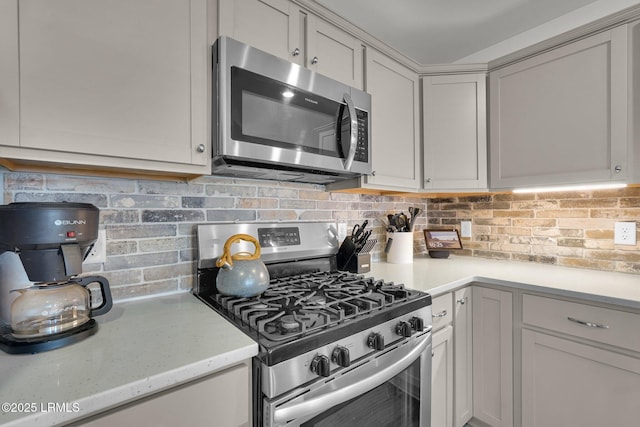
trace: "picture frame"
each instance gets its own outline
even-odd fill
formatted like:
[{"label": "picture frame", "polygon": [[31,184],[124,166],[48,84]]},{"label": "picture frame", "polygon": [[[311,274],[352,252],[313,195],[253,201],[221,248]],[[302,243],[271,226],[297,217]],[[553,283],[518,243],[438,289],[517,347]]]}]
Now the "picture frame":
[{"label": "picture frame", "polygon": [[445,251],[463,249],[462,243],[457,229],[423,229],[427,250],[432,251]]}]

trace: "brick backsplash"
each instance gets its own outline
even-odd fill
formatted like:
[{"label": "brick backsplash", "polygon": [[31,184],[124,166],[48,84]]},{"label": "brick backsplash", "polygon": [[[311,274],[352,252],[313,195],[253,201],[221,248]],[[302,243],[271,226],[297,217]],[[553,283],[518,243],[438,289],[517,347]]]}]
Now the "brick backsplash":
[{"label": "brick backsplash", "polygon": [[109,279],[115,300],[190,290],[195,279],[196,239],[196,224],[221,221],[322,220],[346,222],[349,230],[357,223],[368,218],[374,229],[373,237],[380,241],[373,253],[373,260],[384,260],[385,230],[380,218],[391,212],[408,212],[408,206],[420,206],[428,215],[418,218],[414,240],[415,253],[425,253],[422,228],[458,228],[461,220],[471,220],[473,238],[463,240],[465,248],[460,255],[546,263],[640,274],[640,247],[613,245],[613,222],[618,221],[640,221],[640,187],[606,191],[563,193],[542,193],[530,195],[495,194],[425,199],[415,197],[326,192],[324,186],[211,177],[203,177],[187,182],[172,182],[0,171],[0,184],[4,188],[4,203],[31,201],[62,201],[92,203],[100,209],[100,226],[107,232],[107,261],[103,264],[84,265],[85,273],[101,274]]},{"label": "brick backsplash", "polygon": [[[105,178],[50,174],[0,171],[0,182],[4,189],[4,203],[36,201],[61,201],[91,203],[100,208],[100,227],[107,232],[107,261],[103,264],[84,265],[84,273],[103,274],[110,282],[114,300],[190,290],[193,285],[197,252],[195,231],[197,223],[235,221],[300,220],[304,221],[323,220],[346,222],[349,230],[356,224],[368,218],[374,229],[372,237],[380,240],[373,253],[374,261],[381,258],[385,235],[384,228],[380,218],[389,213],[402,211],[407,212],[409,206],[427,207],[424,199],[375,195],[364,195],[326,192],[323,186],[266,181],[203,177],[187,182],[174,182]],[[416,251],[424,251],[424,246],[417,231],[416,236]],[[422,229],[426,223],[426,217],[418,218],[416,229]]]},{"label": "brick backsplash", "polygon": [[476,196],[434,198],[428,200],[428,222],[431,227],[445,228],[449,227],[460,228],[460,221],[472,220],[472,237],[463,239],[463,255],[510,260],[537,262],[583,268],[640,274],[640,232],[635,246],[614,245],[614,223],[619,220],[640,223],[640,187],[630,187],[625,189],[555,193],[519,194],[491,194]]}]

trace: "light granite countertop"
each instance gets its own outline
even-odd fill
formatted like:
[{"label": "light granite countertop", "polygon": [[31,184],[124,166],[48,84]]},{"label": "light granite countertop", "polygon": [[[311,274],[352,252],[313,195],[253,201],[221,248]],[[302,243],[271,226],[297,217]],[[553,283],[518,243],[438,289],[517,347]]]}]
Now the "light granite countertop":
[{"label": "light granite countertop", "polygon": [[[0,402],[35,404],[36,413],[17,413],[0,410],[0,426],[47,426],[60,424],[91,415],[221,370],[251,358],[259,352],[257,344],[191,294],[181,294],[136,302],[116,303],[110,313],[96,318],[100,326],[97,334],[73,345],[34,355],[10,355],[0,352]],[[579,298],[640,310],[640,275],[605,272],[531,263],[492,260],[451,255],[449,259],[432,259],[427,256],[417,256],[412,264],[373,263],[368,276],[404,284],[409,288],[426,291],[436,296],[476,282]],[[70,411],[42,411],[48,403],[68,404]]]},{"label": "light granite countertop", "polygon": [[434,297],[472,283],[476,282],[532,291],[544,292],[560,296],[572,297],[600,303],[612,304],[634,309],[640,309],[640,275],[615,272],[608,272],[534,263],[485,259],[451,255],[445,259],[436,259],[425,256],[416,256],[412,264],[373,263],[370,272],[365,275],[405,284],[406,287],[429,292]]},{"label": "light granite countertop", "polygon": [[[0,411],[0,426],[48,426],[57,425],[87,416],[207,375],[234,365],[251,358],[259,352],[257,344],[190,293],[133,302],[116,303],[108,314],[96,317],[99,327],[96,334],[72,345],[34,355],[11,355],[0,352],[0,403],[21,404],[18,412],[6,412],[4,405]],[[49,403],[67,405],[61,410],[47,411]],[[24,410],[33,409],[33,413]]]}]

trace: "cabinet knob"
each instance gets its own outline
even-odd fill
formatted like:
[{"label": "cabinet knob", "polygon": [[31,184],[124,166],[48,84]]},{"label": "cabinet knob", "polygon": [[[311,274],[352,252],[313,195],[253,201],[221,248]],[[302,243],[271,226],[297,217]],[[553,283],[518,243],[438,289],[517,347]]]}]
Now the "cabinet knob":
[{"label": "cabinet knob", "polygon": [[620,173],[622,170],[622,166],[620,165],[615,165],[614,170],[616,173]]},{"label": "cabinet knob", "polygon": [[466,302],[466,297],[465,297],[458,299],[456,302],[459,304],[464,305]]},{"label": "cabinet knob", "polygon": [[433,178],[428,178],[424,181],[426,181],[426,183],[431,183],[432,179]]},{"label": "cabinet knob", "polygon": [[371,176],[375,176],[376,175],[376,171],[375,170],[371,172]]},{"label": "cabinet knob", "polygon": [[314,56],[311,61],[311,64],[314,65],[318,63],[318,61],[319,61],[317,56]]},{"label": "cabinet knob", "polygon": [[203,144],[199,144],[196,149],[197,152],[200,153],[204,153],[206,149],[205,145]]},{"label": "cabinet knob", "polygon": [[299,48],[295,48],[292,52],[292,56],[294,56],[294,57],[299,55],[300,54],[300,50]]}]

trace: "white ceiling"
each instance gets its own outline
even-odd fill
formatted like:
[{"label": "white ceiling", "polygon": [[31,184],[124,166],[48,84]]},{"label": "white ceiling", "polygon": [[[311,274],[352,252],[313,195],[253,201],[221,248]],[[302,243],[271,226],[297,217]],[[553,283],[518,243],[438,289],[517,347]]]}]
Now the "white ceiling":
[{"label": "white ceiling", "polygon": [[639,0],[314,0],[420,64],[444,64],[456,62],[486,62],[508,53],[497,49],[506,40],[521,38],[520,44],[532,44],[543,39],[577,27],[635,4],[640,4]]}]

